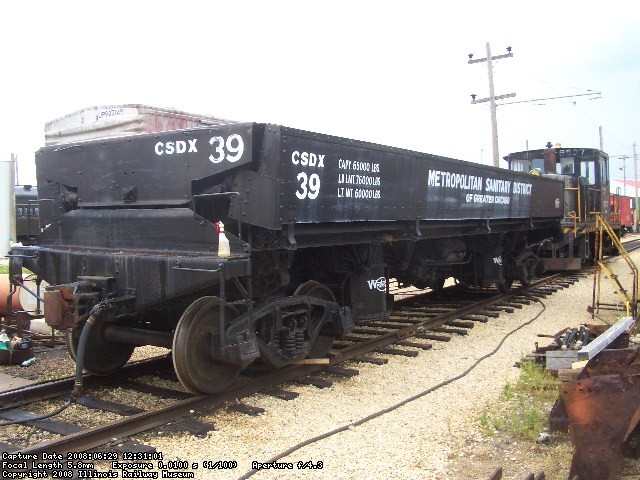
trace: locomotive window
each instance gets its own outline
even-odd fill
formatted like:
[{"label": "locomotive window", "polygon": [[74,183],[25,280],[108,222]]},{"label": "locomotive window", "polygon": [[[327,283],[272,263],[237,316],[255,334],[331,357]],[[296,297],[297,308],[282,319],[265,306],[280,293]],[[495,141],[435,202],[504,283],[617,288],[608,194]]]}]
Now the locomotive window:
[{"label": "locomotive window", "polygon": [[540,172],[544,172],[544,159],[540,158],[536,158],[532,159],[532,169],[538,170]]},{"label": "locomotive window", "polygon": [[531,162],[526,160],[513,160],[511,163],[511,170],[521,172],[528,172],[531,168]]},{"label": "locomotive window", "polygon": [[592,185],[596,185],[596,174],[595,163],[594,159],[589,161],[585,161],[581,162],[581,177],[583,177],[587,180],[587,184]]},{"label": "locomotive window", "polygon": [[558,169],[557,173],[562,174],[568,175],[572,175],[575,173],[574,162],[574,157],[566,157],[561,159],[561,163],[557,164],[557,169]]},{"label": "locomotive window", "polygon": [[610,183],[609,182],[608,173],[608,162],[607,158],[604,157],[600,157],[601,177],[601,183],[606,184]]},{"label": "locomotive window", "polygon": [[511,160],[511,170],[521,172],[529,172],[534,169],[544,173],[544,159],[540,158],[534,158],[530,160]]}]

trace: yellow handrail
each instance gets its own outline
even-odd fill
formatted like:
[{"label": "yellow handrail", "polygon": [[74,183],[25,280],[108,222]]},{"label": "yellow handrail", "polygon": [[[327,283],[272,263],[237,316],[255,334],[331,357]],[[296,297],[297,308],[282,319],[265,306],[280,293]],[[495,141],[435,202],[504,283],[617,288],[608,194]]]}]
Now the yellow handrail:
[{"label": "yellow handrail", "polygon": [[[596,289],[596,285],[594,283],[594,294],[593,305],[594,312],[600,305],[600,271],[604,270],[614,285],[615,292],[621,297],[622,302],[625,306],[628,315],[637,315],[638,272],[637,267],[624,247],[615,232],[601,214],[596,214],[596,225],[598,229],[598,239],[596,265],[596,270],[593,282],[597,282],[597,302],[595,293]],[[611,240],[613,247],[617,249],[629,267],[633,278],[633,282],[631,294],[622,286],[613,270],[603,262],[603,240],[605,231]]]}]

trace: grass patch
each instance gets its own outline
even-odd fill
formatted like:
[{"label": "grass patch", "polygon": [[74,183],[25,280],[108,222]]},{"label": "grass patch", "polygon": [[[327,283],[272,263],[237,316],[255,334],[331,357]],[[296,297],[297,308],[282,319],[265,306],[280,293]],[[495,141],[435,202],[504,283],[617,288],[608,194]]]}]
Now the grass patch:
[{"label": "grass patch", "polygon": [[519,379],[514,383],[507,383],[504,387],[498,402],[486,407],[479,415],[478,420],[485,435],[492,436],[499,432],[507,433],[520,438],[535,440],[541,432],[548,430],[548,416],[554,401],[558,395],[558,382],[547,370],[533,362],[522,362]]},{"label": "grass patch", "polygon": [[[4,274],[8,275],[9,273],[9,265],[7,264],[4,264],[0,265],[0,275]],[[24,267],[22,271],[23,277],[24,277],[33,273]]]}]

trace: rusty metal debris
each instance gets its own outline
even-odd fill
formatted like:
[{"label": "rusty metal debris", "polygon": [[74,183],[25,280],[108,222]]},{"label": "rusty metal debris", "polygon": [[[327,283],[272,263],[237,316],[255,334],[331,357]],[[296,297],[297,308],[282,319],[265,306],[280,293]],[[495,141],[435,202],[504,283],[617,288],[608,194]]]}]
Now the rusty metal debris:
[{"label": "rusty metal debris", "polygon": [[567,413],[571,438],[575,448],[569,475],[570,480],[577,476],[582,480],[596,480],[614,479],[621,470],[623,457],[623,450],[640,419],[640,356],[638,350],[604,350],[596,357],[589,361],[576,381],[563,382],[561,386],[562,401]]},{"label": "rusty metal debris", "polygon": [[[568,479],[603,480],[614,479],[621,469],[624,452],[630,450],[632,439],[640,420],[640,350],[629,347],[630,333],[636,330],[636,318],[626,316],[610,327],[589,325],[579,329],[565,329],[550,337],[555,341],[547,347],[539,347],[537,343],[533,358],[540,363],[544,357],[548,370],[557,372],[560,381],[560,397],[554,406],[549,417],[550,431],[569,432],[575,448]],[[576,346],[571,348],[575,340]]]}]

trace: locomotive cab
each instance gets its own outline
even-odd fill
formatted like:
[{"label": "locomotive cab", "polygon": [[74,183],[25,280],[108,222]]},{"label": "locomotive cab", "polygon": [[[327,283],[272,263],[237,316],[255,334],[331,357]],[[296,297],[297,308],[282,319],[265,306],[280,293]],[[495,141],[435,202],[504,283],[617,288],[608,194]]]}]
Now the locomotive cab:
[{"label": "locomotive cab", "polygon": [[610,220],[609,215],[609,194],[608,157],[606,153],[595,149],[577,149],[547,148],[545,149],[513,153],[506,157],[510,170],[525,172],[537,173],[554,178],[559,178],[565,181],[565,217],[577,217],[577,222],[594,222],[596,214],[601,214]]},{"label": "locomotive cab", "polygon": [[[509,154],[505,159],[508,163],[508,168],[513,171],[528,172],[563,180],[565,184],[562,227],[562,237],[555,239],[555,243],[545,246],[545,266],[550,270],[568,270],[579,269],[583,259],[592,260],[595,254],[596,218],[598,214],[609,222],[618,236],[622,234],[618,215],[610,209],[610,200],[609,159],[607,154],[597,149],[551,147],[550,142],[545,149],[531,150]],[[607,237],[605,241],[605,248],[609,253],[613,253],[613,242]]]}]

